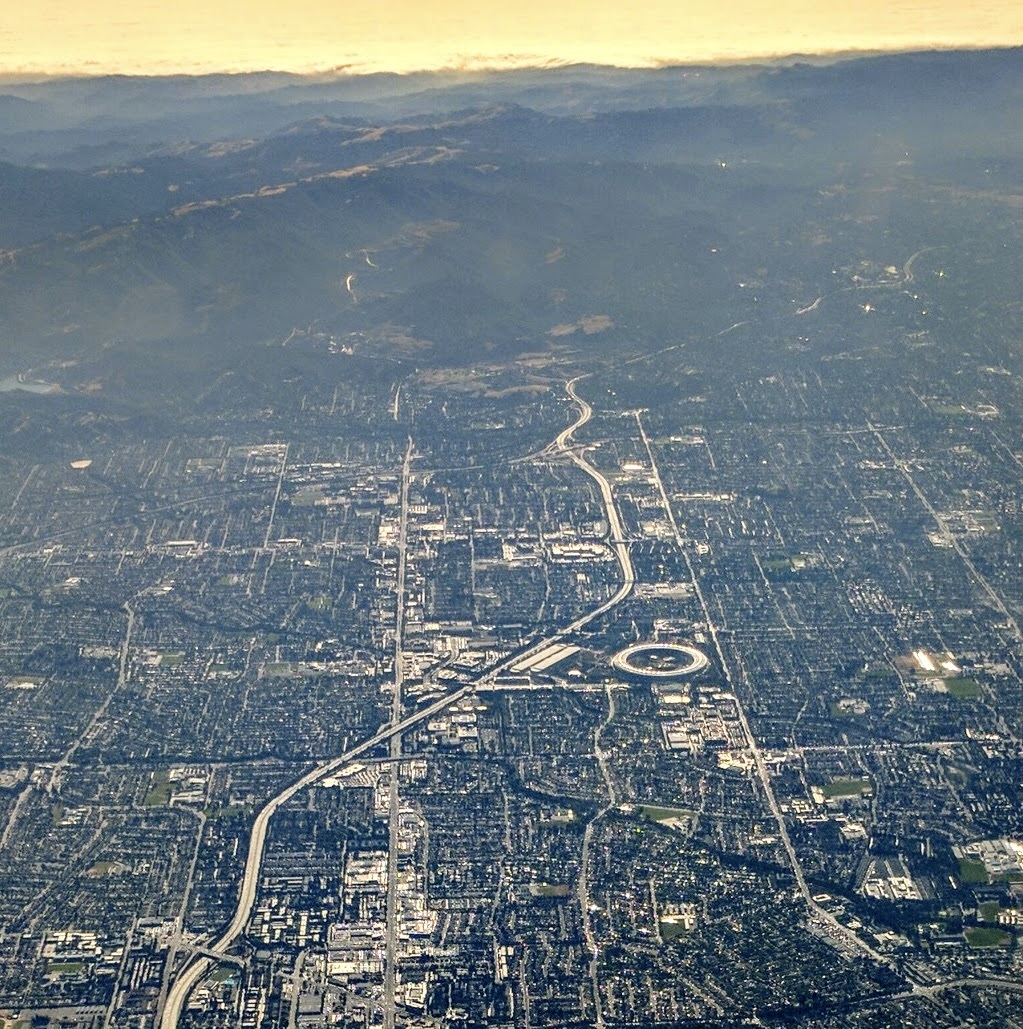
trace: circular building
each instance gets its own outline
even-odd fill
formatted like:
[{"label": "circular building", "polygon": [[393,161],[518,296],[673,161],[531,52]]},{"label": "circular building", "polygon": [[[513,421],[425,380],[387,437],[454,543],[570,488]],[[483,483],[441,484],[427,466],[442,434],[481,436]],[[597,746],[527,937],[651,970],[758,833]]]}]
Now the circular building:
[{"label": "circular building", "polygon": [[618,671],[638,678],[664,680],[683,678],[705,669],[710,663],[706,655],[695,647],[685,644],[655,642],[651,643],[637,643],[620,651],[613,656],[611,664]]}]

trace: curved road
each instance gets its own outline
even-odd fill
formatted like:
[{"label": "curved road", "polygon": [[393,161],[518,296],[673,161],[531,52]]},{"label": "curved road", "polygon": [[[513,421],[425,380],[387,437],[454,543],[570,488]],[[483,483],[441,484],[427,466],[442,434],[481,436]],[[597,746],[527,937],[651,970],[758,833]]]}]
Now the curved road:
[{"label": "curved road", "polygon": [[597,483],[601,493],[609,526],[609,543],[615,554],[621,573],[621,584],[616,592],[599,606],[553,633],[510,655],[480,677],[481,682],[490,680],[513,665],[565,639],[619,604],[631,593],[635,585],[635,572],[621,520],[615,505],[610,484],[604,475],[581,455],[580,451],[569,445],[575,432],[590,421],[593,408],[575,392],[575,383],[588,376],[579,376],[566,383],[566,392],[580,410],[578,418],[558,435],[555,440],[541,451],[532,455],[531,459],[538,460],[557,454],[567,455],[573,463]]},{"label": "curved road", "polygon": [[[427,707],[411,714],[399,723],[389,725],[372,737],[336,758],[318,765],[273,798],[259,811],[253,824],[239,898],[233,920],[218,940],[205,949],[207,954],[222,957],[241,934],[249,918],[257,890],[268,824],[277,810],[303,789],[330,775],[381,743],[434,715],[459,699],[472,689],[476,683],[469,683],[446,695]],[[188,995],[204,975],[211,971],[216,963],[214,957],[204,956],[183,970],[169,992],[161,1024],[164,1029],[175,1029]]]},{"label": "curved road", "polygon": [[592,407],[576,393],[575,384],[583,375],[566,383],[567,394],[580,410],[578,418],[558,435],[547,452],[565,454],[599,486],[610,530],[609,539],[622,572],[622,584],[613,596],[596,608],[563,628],[501,662],[481,675],[477,680],[464,685],[398,722],[393,722],[365,741],[335,758],[319,764],[267,802],[257,814],[252,827],[240,892],[234,917],[222,935],[179,973],[168,993],[160,1024],[162,1029],[176,1029],[188,996],[203,977],[209,974],[243,932],[255,901],[269,822],[276,812],[302,790],[337,771],[366,752],[436,714],[465,696],[480,682],[491,679],[524,656],[545,648],[583,627],[621,602],[630,594],[635,583],[635,572],[610,485],[606,477],[569,445],[574,433],[592,419]]},{"label": "curved road", "polygon": [[565,384],[569,397],[580,407],[580,414],[577,420],[560,433],[554,442],[556,449],[570,458],[574,464],[597,483],[601,493],[609,526],[609,541],[620,567],[622,584],[614,595],[593,611],[579,618],[554,636],[559,637],[571,633],[584,626],[618,604],[630,594],[635,584],[635,571],[621,519],[614,501],[610,484],[605,476],[584,458],[579,450],[569,446],[569,442],[576,431],[589,422],[592,416],[592,407],[578,395],[575,389],[576,382],[588,376],[579,376]]}]

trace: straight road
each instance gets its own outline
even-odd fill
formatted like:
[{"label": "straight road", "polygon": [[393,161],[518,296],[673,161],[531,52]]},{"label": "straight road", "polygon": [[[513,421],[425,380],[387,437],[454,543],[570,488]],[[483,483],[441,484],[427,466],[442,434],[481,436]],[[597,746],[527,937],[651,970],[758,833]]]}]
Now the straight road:
[{"label": "straight road", "polygon": [[[240,893],[234,918],[221,937],[206,949],[207,954],[224,956],[243,930],[250,916],[257,890],[267,831],[270,820],[279,809],[305,788],[331,775],[372,749],[435,715],[463,697],[475,687],[471,681],[424,708],[409,715],[399,723],[387,726],[372,737],[335,758],[318,765],[270,800],[258,813],[253,824]],[[182,971],[169,992],[161,1024],[164,1029],[175,1029],[188,996],[200,980],[214,968],[216,961],[211,957],[201,957]]]},{"label": "straight road", "polygon": [[730,689],[740,725],[769,809],[777,824],[779,837],[785,850],[799,891],[812,917],[832,936],[843,941],[846,946],[864,953],[876,961],[890,966],[892,962],[818,904],[814,900],[787,828],[784,815],[775,794],[765,760],[749,723],[741,701],[732,688],[732,677],[709,606],[680,533],[662,481],[651,442],[642,423],[641,412],[636,412],[638,428],[649,458],[651,469],[672,527],[674,536],[681,552],[707,627],[708,634],[713,642],[722,673]]},{"label": "straight road", "polygon": [[[135,609],[127,602],[122,606],[127,615],[125,634],[120,653],[118,675],[113,688],[81,734],[76,738],[63,756],[53,767],[47,786],[47,792],[52,794],[55,789],[59,789],[65,771],[82,743],[90,739],[98,724],[104,717],[114,697],[126,684],[129,673],[129,657],[131,642],[135,621]],[[12,814],[12,820],[5,831],[4,840],[0,842],[0,846],[4,845],[12,828],[16,809]]]},{"label": "straight road", "polygon": [[[574,389],[581,376],[566,383],[567,394],[579,408],[579,417],[557,436],[548,452],[564,454],[597,483],[603,499],[610,532],[609,539],[622,572],[622,584],[611,598],[562,629],[481,673],[478,679],[460,686],[426,707],[400,719],[400,704],[392,705],[392,722],[370,738],[335,758],[319,764],[268,801],[256,816],[253,825],[235,914],[230,924],[221,936],[180,972],[168,992],[160,1023],[161,1029],[176,1029],[187,998],[198,983],[211,972],[241,935],[249,919],[256,896],[269,822],[276,812],[301,791],[336,772],[380,744],[400,738],[408,730],[457,702],[474,689],[478,682],[489,681],[525,656],[545,648],[580,629],[624,600],[636,584],[634,568],[608,479],[570,445],[573,435],[592,418],[592,408]],[[407,527],[407,481],[412,452],[411,439],[403,467],[402,527]],[[403,570],[404,562],[399,559],[399,622],[402,617],[401,597],[404,593]],[[393,975],[393,949],[388,942],[389,968]],[[388,923],[390,929],[393,914],[389,888]],[[400,659],[400,626],[394,656]],[[385,1013],[393,1023],[393,1008],[387,1003]],[[400,675],[400,661],[396,661],[396,684]],[[405,540],[403,531],[401,551],[405,553]],[[392,783],[396,782],[397,771],[394,767]],[[397,798],[392,795],[392,804],[396,805]],[[392,854],[396,842],[392,837]]]},{"label": "straight road", "polygon": [[[383,1012],[385,1029],[394,1029],[396,1014],[395,990],[398,925],[397,888],[399,838],[399,764],[402,753],[402,733],[395,733],[390,740],[389,837],[386,906],[386,952],[384,982]],[[403,710],[403,647],[405,623],[409,493],[410,471],[413,454],[413,440],[409,437],[402,470],[399,519],[399,550],[396,583],[396,613],[394,647],[394,676],[391,715],[392,724],[400,722]]]}]

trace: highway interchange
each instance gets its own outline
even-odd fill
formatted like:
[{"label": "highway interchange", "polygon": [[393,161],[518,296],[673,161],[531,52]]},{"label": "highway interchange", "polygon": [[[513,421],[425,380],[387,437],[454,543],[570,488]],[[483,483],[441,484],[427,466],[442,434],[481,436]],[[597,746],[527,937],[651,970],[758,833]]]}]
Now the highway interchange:
[{"label": "highway interchange", "polygon": [[[636,574],[623,524],[607,477],[585,457],[585,449],[574,442],[575,434],[592,419],[593,408],[575,389],[581,376],[566,382],[566,393],[578,409],[578,415],[546,448],[531,456],[535,460],[567,458],[596,483],[602,499],[608,530],[607,540],[619,565],[619,587],[607,600],[565,626],[521,648],[429,704],[402,717],[402,640],[408,519],[408,488],[415,451],[410,438],[402,469],[395,639],[395,676],[390,723],[369,738],[340,755],[313,768],[268,801],[254,819],[234,917],[218,939],[194,950],[191,959],[173,978],[158,1020],[162,1029],[176,1029],[191,992],[220,962],[231,960],[230,951],[242,935],[256,899],[268,827],[276,812],[304,789],[323,780],[383,744],[388,744],[391,758],[401,757],[401,740],[407,731],[436,715],[521,662],[563,642],[629,597],[636,583]],[[889,967],[893,962],[815,901],[794,847],[763,756],[739,699],[733,695],[738,718],[754,769],[792,870],[797,891],[817,928],[848,954],[857,952]],[[614,805],[616,793],[598,737],[615,711],[609,697],[610,715],[595,732],[594,746],[609,793],[610,802],[591,819],[585,830],[578,897],[582,908],[582,925],[589,955],[589,978],[592,985],[595,1025],[602,1026],[597,942],[590,921],[591,902],[588,885],[588,850],[594,824]],[[387,898],[387,941],[383,1001],[384,1025],[394,1027],[396,1017],[395,982],[397,915],[396,881],[397,775],[392,775],[390,790],[390,851]],[[729,668],[710,611],[661,480],[651,440],[644,427],[641,410],[636,412],[636,423],[667,518],[684,559],[724,680],[731,684]],[[973,980],[961,980],[954,984],[912,983],[908,994],[926,994],[956,985],[973,986]]]},{"label": "highway interchange", "polygon": [[[573,634],[623,601],[633,591],[635,572],[609,481],[572,444],[573,435],[592,418],[592,407],[577,394],[574,379],[567,383],[567,393],[579,409],[579,417],[559,434],[547,452],[566,455],[599,485],[610,529],[609,540],[619,563],[622,581],[613,597],[558,631],[514,653],[472,681],[463,684],[437,700],[397,721],[401,706],[401,638],[407,522],[409,470],[414,450],[410,439],[403,467],[400,521],[397,623],[395,649],[395,685],[391,722],[373,736],[335,758],[319,764],[268,801],[255,817],[250,835],[247,856],[234,917],[218,940],[202,948],[174,978],[159,1018],[162,1029],[176,1029],[190,993],[226,956],[243,932],[256,899],[268,827],[275,813],[304,789],[332,775],[381,744],[390,742],[392,755],[400,748],[400,739],[405,732],[462,699],[481,682],[490,681],[513,664]],[[395,862],[394,815],[397,806],[396,776],[392,776],[391,798],[392,824],[388,890],[388,959],[385,974],[385,1019],[393,1026],[394,1013],[393,942]]]}]

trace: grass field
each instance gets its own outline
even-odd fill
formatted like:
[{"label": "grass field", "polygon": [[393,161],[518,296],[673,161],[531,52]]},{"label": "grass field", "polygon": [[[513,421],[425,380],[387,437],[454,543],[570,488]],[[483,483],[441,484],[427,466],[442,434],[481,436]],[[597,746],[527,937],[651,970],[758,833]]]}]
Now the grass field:
[{"label": "grass field", "polygon": [[988,880],[988,875],[983,862],[973,861],[965,858],[958,861],[960,878],[963,883],[986,883]]},{"label": "grass field", "polygon": [[981,689],[976,680],[970,678],[960,677],[948,678],[944,680],[945,688],[949,694],[957,699],[975,699],[981,696]]},{"label": "grass field", "polygon": [[1011,934],[1000,929],[975,927],[967,929],[965,933],[968,945],[973,948],[988,948],[1007,946],[1012,939]]},{"label": "grass field", "polygon": [[164,806],[168,804],[172,793],[172,789],[167,772],[156,772],[153,777],[153,782],[143,801],[143,805],[147,807]]},{"label": "grass field", "polygon": [[659,932],[663,942],[669,942],[686,934],[686,930],[682,921],[671,921],[661,920],[659,923]]},{"label": "grass field", "polygon": [[83,962],[79,961],[69,961],[65,962],[49,962],[47,969],[47,973],[58,975],[74,975],[80,973],[84,968]]},{"label": "grass field", "polygon": [[895,678],[894,670],[890,666],[882,664],[872,664],[867,667],[861,675],[862,680],[866,682],[883,682]]},{"label": "grass field", "polygon": [[826,799],[860,796],[872,789],[872,785],[869,781],[856,779],[838,779],[822,787],[822,791]]}]

